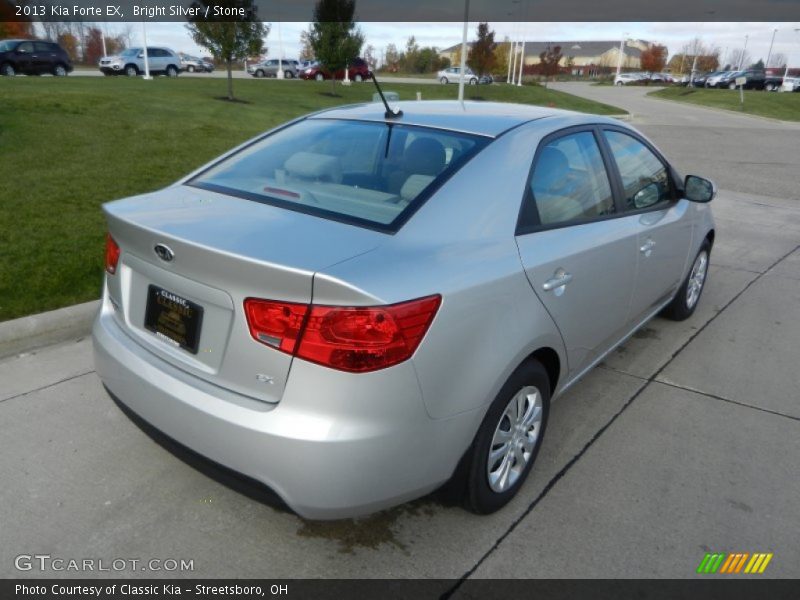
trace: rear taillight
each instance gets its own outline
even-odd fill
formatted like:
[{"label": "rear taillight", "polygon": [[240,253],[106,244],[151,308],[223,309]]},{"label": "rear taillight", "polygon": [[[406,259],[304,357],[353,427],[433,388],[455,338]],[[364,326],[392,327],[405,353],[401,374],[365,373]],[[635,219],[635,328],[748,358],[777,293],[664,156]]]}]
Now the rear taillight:
[{"label": "rear taillight", "polygon": [[392,366],[408,359],[415,352],[431,323],[441,303],[441,297],[436,295],[398,304],[370,307],[349,307],[306,305],[251,299],[245,300],[245,309],[251,334],[257,340],[303,359],[336,369],[352,372],[368,372]]},{"label": "rear taillight", "polygon": [[308,311],[308,306],[304,304],[276,302],[272,301],[248,298],[244,304],[245,311],[251,336],[258,341],[293,355],[305,316]]},{"label": "rear taillight", "polygon": [[106,239],[105,262],[105,270],[110,274],[115,274],[120,254],[120,248],[110,234],[107,234]]}]

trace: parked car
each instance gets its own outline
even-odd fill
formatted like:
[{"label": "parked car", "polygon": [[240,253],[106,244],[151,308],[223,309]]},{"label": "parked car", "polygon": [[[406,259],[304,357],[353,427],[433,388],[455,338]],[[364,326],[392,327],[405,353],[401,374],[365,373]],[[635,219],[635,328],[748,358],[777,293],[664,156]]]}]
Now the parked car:
[{"label": "parked car", "polygon": [[209,72],[213,72],[214,66],[201,58],[184,54],[179,54],[181,65],[181,69],[190,73],[197,72],[204,73]]},{"label": "parked car", "polygon": [[[451,67],[439,71],[437,74],[437,79],[443,84],[454,83],[458,83],[460,79],[460,67]],[[468,68],[464,72],[464,82],[473,85],[477,85],[479,82],[479,77]]]},{"label": "parked car", "polygon": [[73,70],[73,65],[66,51],[56,43],[43,40],[18,40],[10,39],[0,41],[0,75],[7,76],[13,76],[17,74],[34,75],[51,74],[55,76],[65,76]]},{"label": "parked car", "polygon": [[728,76],[728,75],[734,71],[729,71],[721,70],[723,71],[718,71],[711,74],[706,77],[705,86],[708,88],[717,87],[720,80]]},{"label": "parked car", "polygon": [[495,81],[494,80],[493,76],[491,74],[487,74],[480,77],[478,83],[482,85],[487,84],[491,84]]},{"label": "parked car", "polygon": [[[99,62],[99,68],[106,76],[122,74],[129,76],[137,76],[145,73],[144,49],[139,46],[123,50],[120,54],[101,58]],[[147,49],[149,73],[154,75],[163,74],[172,77],[177,77],[181,70],[181,57],[170,48],[149,46]]]},{"label": "parked car", "polygon": [[402,113],[390,121],[381,103],[360,104],[313,113],[249,141],[164,190],[104,204],[108,225],[102,305],[93,327],[96,371],[112,396],[140,418],[192,450],[270,487],[295,511],[306,518],[338,518],[363,514],[421,496],[450,481],[476,513],[489,513],[502,507],[519,491],[536,458],[545,433],[551,402],[656,314],[684,320],[696,310],[706,279],[716,229],[708,203],[716,194],[712,182],[690,174],[683,180],[660,151],[631,125],[606,117],[503,102],[400,102]]},{"label": "parked car", "polygon": [[642,73],[621,73],[617,76],[615,76],[614,85],[618,86],[632,84],[640,83],[647,76]]},{"label": "parked car", "polygon": [[707,73],[696,73],[688,76],[687,78],[686,85],[691,85],[694,87],[705,87],[705,84],[708,77],[714,73],[712,71]]},{"label": "parked car", "polygon": [[674,80],[672,76],[666,73],[650,73],[645,75],[644,79],[648,79],[650,83],[668,84],[673,83]]},{"label": "parked car", "polygon": [[[372,73],[366,61],[361,58],[356,58],[348,66],[349,79],[358,82],[363,81],[372,77]],[[313,79],[319,81],[332,78],[329,70],[320,63],[316,61],[303,70],[300,76],[304,79],[309,80]],[[333,75],[337,79],[344,79],[345,69],[339,69]]]},{"label": "parked car", "polygon": [[722,76],[716,80],[716,87],[723,88],[735,89],[739,87],[736,83],[736,79],[744,77],[746,81],[742,86],[745,89],[753,89],[760,90],[764,89],[766,80],[764,71],[750,69],[748,70],[729,72]]},{"label": "parked car", "polygon": [[258,78],[263,77],[276,77],[280,67],[283,71],[285,79],[297,78],[299,71],[299,61],[291,59],[269,59],[256,64],[248,65],[247,71],[253,76]]}]

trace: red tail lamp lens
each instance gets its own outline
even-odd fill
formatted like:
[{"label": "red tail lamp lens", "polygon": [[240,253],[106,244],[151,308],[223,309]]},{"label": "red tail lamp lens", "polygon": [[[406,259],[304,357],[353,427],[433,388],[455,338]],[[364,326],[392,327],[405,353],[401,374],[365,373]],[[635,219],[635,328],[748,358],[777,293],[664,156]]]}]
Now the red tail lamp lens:
[{"label": "red tail lamp lens", "polygon": [[398,304],[379,307],[343,307],[313,306],[297,352],[298,357],[340,370],[355,372],[367,372],[389,367],[404,361],[413,355],[431,323],[441,302],[441,297],[437,295]]},{"label": "red tail lamp lens", "polygon": [[249,298],[244,303],[245,311],[251,335],[254,339],[288,353],[293,354],[295,350],[305,316],[308,311],[308,305],[304,304],[278,302]]},{"label": "red tail lamp lens", "polygon": [[352,307],[322,306],[277,302],[250,298],[245,301],[245,311],[251,335],[256,340],[303,359],[336,369],[351,372],[366,372],[386,368],[407,360],[416,350],[429,327],[441,303],[441,296],[437,295],[392,305],[371,307]]},{"label": "red tail lamp lens", "polygon": [[107,233],[106,239],[105,260],[105,270],[110,274],[115,274],[120,254],[120,248],[113,238]]}]

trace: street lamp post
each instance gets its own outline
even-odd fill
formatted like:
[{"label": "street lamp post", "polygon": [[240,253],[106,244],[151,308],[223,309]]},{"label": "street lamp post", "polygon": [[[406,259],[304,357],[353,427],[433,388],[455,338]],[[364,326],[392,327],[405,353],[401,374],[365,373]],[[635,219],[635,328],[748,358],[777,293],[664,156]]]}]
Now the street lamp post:
[{"label": "street lamp post", "polygon": [[741,70],[744,60],[746,52],[749,36],[747,33],[745,36],[745,42],[743,50],[740,56],[739,64],[738,65],[737,70]]},{"label": "street lamp post", "polygon": [[468,27],[469,3],[470,0],[465,0],[465,11],[462,38],[461,56],[459,78],[458,100],[463,102],[464,94],[464,82],[466,66],[467,43]]},{"label": "street lamp post", "polygon": [[773,32],[770,45],[766,62],[765,67],[765,68],[769,67],[770,60],[772,52],[775,36],[778,30],[777,28],[772,31]]},{"label": "street lamp post", "polygon": [[276,79],[284,79],[284,74],[282,66],[282,60],[283,52],[281,30],[281,24],[282,23],[278,22],[278,30],[279,52],[279,59],[278,70],[276,74]]},{"label": "street lamp post", "polygon": [[525,47],[525,41],[524,36],[521,44],[520,61],[519,77],[517,85],[522,87],[522,79],[524,67]]},{"label": "street lamp post", "polygon": [[[785,70],[783,80],[783,91],[790,91],[792,90],[787,90],[786,85],[786,80],[788,76],[789,72],[789,58],[791,55],[790,53],[787,57]],[[800,33],[800,28],[795,28],[794,30],[795,34],[796,34]]]},{"label": "street lamp post", "polygon": [[626,39],[630,33],[625,32],[621,41],[618,56],[618,62],[616,72],[616,78],[619,78],[621,72],[622,62],[624,51],[624,47]]},{"label": "street lamp post", "polygon": [[144,48],[143,49],[145,70],[144,80],[148,80],[152,79],[149,69],[149,58],[147,38],[146,28],[146,24],[144,21],[142,23],[143,33]]}]

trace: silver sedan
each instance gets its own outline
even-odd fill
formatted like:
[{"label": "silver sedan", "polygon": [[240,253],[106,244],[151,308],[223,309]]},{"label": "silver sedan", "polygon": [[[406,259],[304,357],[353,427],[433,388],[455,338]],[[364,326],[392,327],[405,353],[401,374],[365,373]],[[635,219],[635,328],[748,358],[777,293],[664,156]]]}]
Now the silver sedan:
[{"label": "silver sedan", "polygon": [[307,518],[337,518],[364,514],[418,497],[447,484],[477,513],[491,513],[506,504],[521,488],[543,441],[551,402],[657,313],[680,320],[694,313],[705,283],[715,232],[709,202],[716,192],[712,182],[692,175],[682,178],[653,144],[630,126],[612,119],[537,107],[491,103],[413,102],[395,116],[378,103],[338,108],[300,118],[247,142],[164,190],[105,204],[108,225],[103,302],[93,330],[97,371],[111,394],[140,417],[186,447],[269,486],[296,512]]}]

